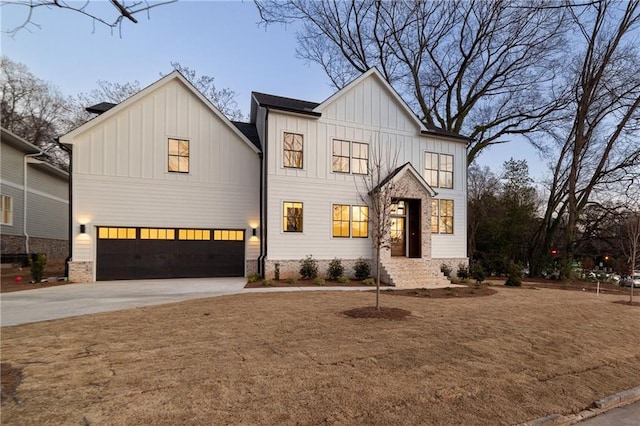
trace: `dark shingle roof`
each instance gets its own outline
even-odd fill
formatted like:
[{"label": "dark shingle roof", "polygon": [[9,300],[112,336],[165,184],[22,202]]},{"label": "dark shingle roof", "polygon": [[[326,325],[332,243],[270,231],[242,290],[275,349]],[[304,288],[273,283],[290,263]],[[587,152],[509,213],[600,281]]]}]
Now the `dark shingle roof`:
[{"label": "dark shingle roof", "polygon": [[87,112],[97,114],[101,114],[116,106],[117,104],[106,102],[102,102],[95,105],[84,108]]},{"label": "dark shingle roof", "polygon": [[242,133],[260,150],[262,149],[257,131],[255,124],[235,121],[231,121],[234,126]]},{"label": "dark shingle roof", "polygon": [[460,139],[471,140],[472,138],[438,127],[427,123],[423,121],[424,126],[427,128],[427,131],[422,131],[421,134],[434,134],[451,137]]},{"label": "dark shingle roof", "polygon": [[286,111],[315,116],[319,117],[322,114],[312,111],[319,105],[319,103],[289,98],[267,94],[256,92],[252,92],[252,95],[261,106]]}]

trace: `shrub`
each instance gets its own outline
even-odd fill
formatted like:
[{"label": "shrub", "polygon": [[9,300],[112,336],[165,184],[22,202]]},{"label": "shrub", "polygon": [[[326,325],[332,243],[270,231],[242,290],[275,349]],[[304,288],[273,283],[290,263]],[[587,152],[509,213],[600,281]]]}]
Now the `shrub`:
[{"label": "shrub", "polygon": [[452,268],[447,264],[444,263],[442,264],[440,269],[441,271],[446,277],[451,278]]},{"label": "shrub", "polygon": [[46,264],[46,255],[42,253],[39,253],[35,261],[30,257],[29,259],[29,263],[31,270],[31,274],[32,278],[35,283],[40,283],[42,280]]},{"label": "shrub", "polygon": [[273,285],[273,281],[269,279],[266,279],[262,281],[262,285],[265,286],[271,286]]},{"label": "shrub", "polygon": [[362,281],[363,284],[368,285],[375,285],[375,279],[373,278],[367,278]]},{"label": "shrub", "polygon": [[486,277],[485,272],[481,264],[479,263],[474,263],[471,269],[471,277],[476,280],[476,282],[480,283],[485,280]]},{"label": "shrub", "polygon": [[301,265],[300,272],[302,279],[312,279],[316,278],[318,274],[318,270],[317,261],[311,257],[313,255],[309,255],[304,259],[299,261],[300,265]]},{"label": "shrub", "polygon": [[458,269],[456,275],[459,279],[464,280],[465,280],[469,277],[469,273],[468,268],[463,262],[458,265]]},{"label": "shrub", "polygon": [[260,275],[258,274],[253,274],[248,277],[248,281],[249,283],[253,283],[257,282],[260,277]]},{"label": "shrub", "polygon": [[336,258],[334,258],[330,263],[327,271],[328,279],[332,280],[336,280],[344,274],[344,267],[343,267],[340,259]]},{"label": "shrub", "polygon": [[325,284],[325,280],[322,278],[318,277],[314,279],[313,282],[316,285],[323,286]]},{"label": "shrub", "polygon": [[349,278],[345,276],[342,276],[338,277],[338,282],[343,283],[343,284],[349,282]]},{"label": "shrub", "polygon": [[293,284],[297,282],[296,278],[292,277],[290,277],[285,279],[285,282],[289,284]]},{"label": "shrub", "polygon": [[354,266],[354,270],[356,278],[361,280],[365,280],[369,277],[371,273],[371,269],[368,261],[360,257],[356,262]]},{"label": "shrub", "polygon": [[508,277],[505,283],[505,287],[506,286],[518,287],[522,285],[521,280],[521,271],[517,264],[511,264],[509,268],[509,272]]}]

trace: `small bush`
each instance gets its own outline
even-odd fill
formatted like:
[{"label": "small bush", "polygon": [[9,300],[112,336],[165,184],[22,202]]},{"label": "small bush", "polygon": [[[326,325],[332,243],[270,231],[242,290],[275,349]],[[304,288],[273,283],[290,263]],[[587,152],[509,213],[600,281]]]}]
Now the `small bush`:
[{"label": "small bush", "polygon": [[325,280],[322,278],[318,277],[314,279],[313,282],[316,285],[323,286],[325,284]]},{"label": "small bush", "polygon": [[368,285],[375,285],[375,279],[373,278],[367,278],[362,281],[363,284]]},{"label": "small bush", "polygon": [[356,278],[360,280],[365,280],[369,277],[371,273],[371,269],[368,261],[360,257],[356,262],[354,266],[354,270]]},{"label": "small bush", "polygon": [[300,272],[302,279],[312,279],[316,278],[318,274],[318,270],[317,261],[311,257],[313,255],[309,255],[304,259],[299,261],[300,265],[301,265]]},{"label": "small bush", "polygon": [[485,280],[486,276],[485,272],[481,264],[479,263],[474,263],[471,269],[471,277],[476,280],[476,282],[480,283]]},{"label": "small bush", "polygon": [[343,284],[349,282],[349,278],[345,276],[342,276],[338,277],[338,282],[343,283]]},{"label": "small bush", "polygon": [[296,278],[292,277],[288,277],[290,278],[285,279],[285,282],[288,284],[295,284],[297,282]]},{"label": "small bush", "polygon": [[262,286],[271,286],[273,285],[273,281],[269,279],[266,279],[262,281]]},{"label": "small bush", "polygon": [[35,283],[40,283],[42,280],[46,265],[46,255],[42,253],[39,253],[35,261],[30,257],[29,259],[29,263],[31,270],[31,274],[32,278]]},{"label": "small bush", "polygon": [[440,269],[441,271],[446,277],[451,278],[452,268],[447,264],[443,264],[445,263],[441,264],[441,268]]},{"label": "small bush", "polygon": [[342,264],[340,259],[336,258],[334,258],[330,263],[327,271],[328,279],[332,280],[336,280],[344,274],[344,268]]},{"label": "small bush", "polygon": [[518,287],[522,286],[521,277],[521,271],[519,267],[515,264],[511,264],[509,268],[509,272],[508,277],[505,283],[505,286]]},{"label": "small bush", "polygon": [[457,271],[456,276],[462,280],[465,280],[469,277],[469,273],[468,268],[464,263],[460,263],[458,266],[458,270]]},{"label": "small bush", "polygon": [[260,277],[260,275],[258,274],[253,274],[248,277],[248,281],[249,283],[253,283],[257,282]]}]

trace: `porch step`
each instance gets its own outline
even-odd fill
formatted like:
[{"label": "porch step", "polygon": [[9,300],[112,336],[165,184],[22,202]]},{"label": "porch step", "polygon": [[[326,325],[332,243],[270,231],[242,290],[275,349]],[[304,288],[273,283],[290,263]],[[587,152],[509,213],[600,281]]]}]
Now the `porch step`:
[{"label": "porch step", "polygon": [[429,288],[446,287],[452,284],[447,277],[440,271],[440,267],[424,259],[420,258],[393,257],[389,259],[384,259],[382,263],[381,276],[382,280],[391,284],[398,288]]}]

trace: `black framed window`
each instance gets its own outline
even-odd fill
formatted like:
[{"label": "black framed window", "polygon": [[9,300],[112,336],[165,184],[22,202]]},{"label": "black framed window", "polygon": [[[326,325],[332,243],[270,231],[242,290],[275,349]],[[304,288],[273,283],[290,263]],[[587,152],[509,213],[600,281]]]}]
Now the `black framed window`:
[{"label": "black framed window", "polygon": [[168,138],[168,171],[178,173],[189,173],[189,158],[190,154],[189,147],[189,140]]},{"label": "black framed window", "polygon": [[299,202],[283,202],[283,232],[302,232],[303,228],[303,203]]},{"label": "black framed window", "polygon": [[303,166],[303,135],[294,133],[284,132],[283,155],[283,165],[287,168],[297,168],[301,169]]}]

